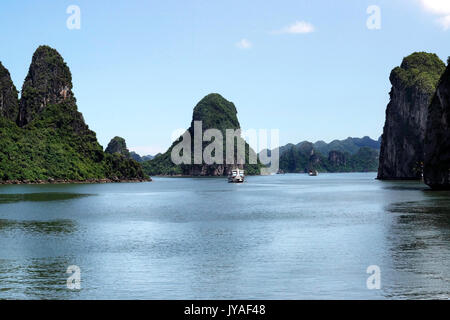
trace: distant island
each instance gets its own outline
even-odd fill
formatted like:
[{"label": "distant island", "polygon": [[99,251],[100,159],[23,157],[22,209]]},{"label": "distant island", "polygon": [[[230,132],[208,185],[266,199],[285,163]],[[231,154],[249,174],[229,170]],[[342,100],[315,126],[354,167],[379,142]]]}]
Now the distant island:
[{"label": "distant island", "polygon": [[[288,144],[279,148],[279,153],[280,159],[279,161],[280,173],[306,173],[310,171],[328,172],[332,173],[341,172],[376,172],[378,167],[380,144],[380,140],[374,140],[367,136],[362,138],[348,138],[344,140],[335,140],[328,144],[322,140],[315,143],[304,141],[297,144]],[[273,151],[262,150],[270,155]]]},{"label": "distant island", "polygon": [[141,156],[133,151],[129,151],[127,147],[126,141],[123,137],[116,136],[110,141],[106,149],[105,150],[106,153],[113,154],[119,154],[129,159],[132,159],[140,163],[146,161],[150,160],[154,158],[155,157],[151,155]]}]

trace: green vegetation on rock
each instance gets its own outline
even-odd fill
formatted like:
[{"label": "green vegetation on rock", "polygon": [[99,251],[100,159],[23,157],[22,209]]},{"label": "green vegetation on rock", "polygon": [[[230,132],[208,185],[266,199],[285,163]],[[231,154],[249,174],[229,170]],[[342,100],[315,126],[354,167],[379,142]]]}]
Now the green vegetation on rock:
[{"label": "green vegetation on rock", "polygon": [[446,66],[436,54],[423,52],[416,52],[403,59],[401,66],[393,69],[391,73],[391,82],[396,84],[404,88],[417,88],[427,94],[433,94],[436,88],[436,86]]},{"label": "green vegetation on rock", "polygon": [[[105,154],[102,147],[98,143],[95,132],[91,131],[84,121],[82,114],[77,110],[76,101],[71,90],[72,86],[70,71],[60,55],[55,50],[43,45],[37,49],[24,84],[21,100],[17,103],[20,107],[20,114],[16,122],[4,114],[0,115],[0,181],[14,180],[25,181],[50,180],[73,180],[82,181],[98,179],[126,180],[147,178],[140,165],[133,160],[125,159],[120,156]],[[12,108],[16,102],[14,102],[7,107]]]}]

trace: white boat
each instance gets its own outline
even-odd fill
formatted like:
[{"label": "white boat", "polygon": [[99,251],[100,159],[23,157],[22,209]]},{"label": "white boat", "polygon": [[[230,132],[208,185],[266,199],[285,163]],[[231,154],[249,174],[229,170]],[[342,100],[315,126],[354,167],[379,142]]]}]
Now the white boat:
[{"label": "white boat", "polygon": [[309,172],[309,176],[318,176],[318,171],[316,170],[310,170]]},{"label": "white boat", "polygon": [[228,182],[231,183],[243,183],[245,179],[245,177],[244,170],[238,169],[233,169],[228,177]]}]

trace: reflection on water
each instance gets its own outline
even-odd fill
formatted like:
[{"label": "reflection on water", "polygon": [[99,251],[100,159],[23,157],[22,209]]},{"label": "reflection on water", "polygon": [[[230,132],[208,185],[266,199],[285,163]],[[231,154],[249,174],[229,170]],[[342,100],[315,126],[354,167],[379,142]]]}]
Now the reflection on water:
[{"label": "reflection on water", "polygon": [[442,215],[450,218],[450,198],[447,199],[438,199],[417,201],[413,201],[396,203],[392,204],[388,207],[388,211],[395,213],[410,213],[425,214]]},{"label": "reflection on water", "polygon": [[[68,290],[66,285],[68,276],[65,272],[69,262],[71,259],[65,257],[57,258],[35,259],[24,260],[21,265],[14,264],[14,261],[4,260],[0,260],[0,296],[13,297],[16,299],[51,299],[57,296],[62,299],[76,293]],[[14,273],[14,277],[8,276]]]},{"label": "reflection on water", "polygon": [[[0,205],[0,298],[51,299],[328,299],[412,299],[450,298],[450,193],[429,191],[423,184],[416,182],[384,182],[375,180],[375,174],[363,174],[325,174],[312,178],[306,175],[282,175],[263,177],[248,177],[247,183],[240,185],[228,184],[226,179],[177,179],[155,178],[153,183],[90,185],[12,186],[0,187]],[[74,293],[66,288],[66,269],[71,265],[80,266],[82,274],[82,290]],[[371,265],[379,265],[382,273],[382,290],[368,290],[366,269]]]},{"label": "reflection on water", "polygon": [[383,186],[383,189],[388,190],[400,191],[409,190],[420,191],[424,191],[428,190],[426,186],[424,185],[419,185],[411,183],[405,182],[405,184],[399,185],[387,185]]},{"label": "reflection on water", "polygon": [[22,202],[38,202],[59,201],[68,200],[80,198],[85,197],[90,195],[87,194],[63,193],[48,192],[50,193],[34,193],[12,194],[0,194],[0,204]]},{"label": "reflection on water", "polygon": [[28,233],[54,234],[66,234],[70,233],[75,232],[76,228],[76,222],[69,220],[38,221],[26,221],[4,220],[0,219],[0,232],[16,231],[19,230]]},{"label": "reflection on water", "polygon": [[419,201],[412,201],[393,203],[387,206],[387,211],[394,213],[403,214],[399,216],[398,220],[400,224],[412,223],[416,225],[425,223],[434,225],[441,228],[450,228],[450,194],[448,197],[444,194],[434,194],[435,197],[431,199],[426,199]]},{"label": "reflection on water", "polygon": [[449,273],[450,267],[449,255],[450,245],[450,193],[443,191],[431,191],[425,188],[412,200],[390,203],[386,208],[387,212],[394,214],[395,223],[391,224],[388,238],[392,260],[390,265],[396,272],[389,276],[396,275],[396,280],[392,279],[386,290],[388,298],[429,299],[448,299],[450,295],[450,277]]}]

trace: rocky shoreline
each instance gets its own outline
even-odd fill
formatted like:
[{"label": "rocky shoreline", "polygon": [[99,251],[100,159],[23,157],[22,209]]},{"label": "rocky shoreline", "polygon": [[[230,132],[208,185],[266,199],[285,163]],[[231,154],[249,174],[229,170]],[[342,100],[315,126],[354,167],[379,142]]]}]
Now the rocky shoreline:
[{"label": "rocky shoreline", "polygon": [[95,184],[118,183],[134,183],[151,182],[152,180],[151,178],[147,179],[122,179],[117,178],[113,179],[96,179],[80,180],[58,179],[38,180],[34,181],[26,180],[12,180],[0,181],[0,185],[32,185],[55,184]]}]

